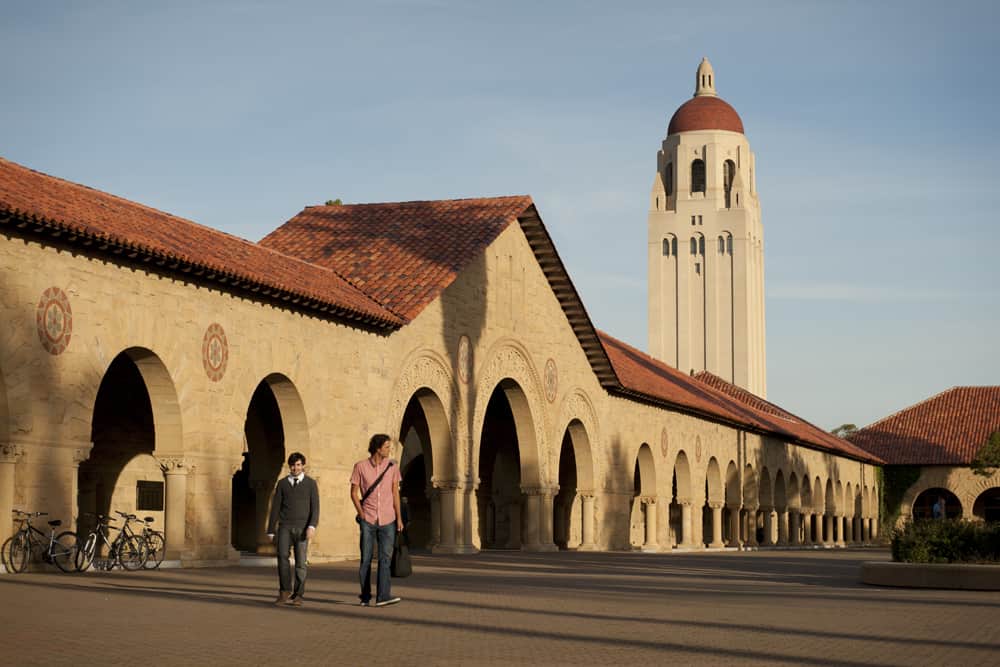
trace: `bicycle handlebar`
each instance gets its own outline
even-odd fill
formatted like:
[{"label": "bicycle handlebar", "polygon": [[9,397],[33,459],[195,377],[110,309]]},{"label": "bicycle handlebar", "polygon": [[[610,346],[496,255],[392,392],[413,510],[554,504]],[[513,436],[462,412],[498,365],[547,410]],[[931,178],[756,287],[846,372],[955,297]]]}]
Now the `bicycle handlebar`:
[{"label": "bicycle handlebar", "polygon": [[18,509],[12,509],[11,512],[22,516],[33,517],[46,516],[49,514],[46,512],[29,512]]}]

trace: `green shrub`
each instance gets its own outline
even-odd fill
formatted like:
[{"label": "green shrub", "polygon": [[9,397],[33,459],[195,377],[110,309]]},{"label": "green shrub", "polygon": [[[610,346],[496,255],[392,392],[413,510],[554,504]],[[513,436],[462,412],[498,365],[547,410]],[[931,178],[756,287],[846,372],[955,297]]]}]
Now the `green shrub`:
[{"label": "green shrub", "polygon": [[891,546],[893,560],[899,562],[928,563],[991,563],[1000,562],[1000,522],[986,523],[961,520],[932,520],[907,522],[902,528],[893,531]]}]

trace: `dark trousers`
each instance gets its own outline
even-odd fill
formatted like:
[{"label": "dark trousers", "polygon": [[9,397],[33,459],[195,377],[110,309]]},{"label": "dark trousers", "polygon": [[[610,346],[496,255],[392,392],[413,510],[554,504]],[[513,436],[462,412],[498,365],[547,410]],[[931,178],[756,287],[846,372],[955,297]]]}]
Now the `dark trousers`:
[{"label": "dark trousers", "polygon": [[360,543],[361,559],[359,576],[361,589],[359,598],[364,602],[368,602],[371,598],[371,564],[376,543],[378,547],[378,573],[376,602],[391,599],[391,592],[390,567],[396,533],[396,525],[395,521],[382,526],[360,521]]},{"label": "dark trousers", "polygon": [[[307,572],[307,549],[308,543],[304,535],[306,526],[288,525],[280,525],[276,536],[278,569],[280,591],[291,592],[293,596],[301,598],[304,594],[304,589]],[[291,548],[294,548],[295,563],[294,574],[294,587],[289,559]]]}]

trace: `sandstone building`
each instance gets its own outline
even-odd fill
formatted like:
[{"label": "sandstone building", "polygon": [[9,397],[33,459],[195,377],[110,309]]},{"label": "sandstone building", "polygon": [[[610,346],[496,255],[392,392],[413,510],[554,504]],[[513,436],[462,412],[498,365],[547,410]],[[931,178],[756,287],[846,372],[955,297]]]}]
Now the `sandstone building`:
[{"label": "sandstone building", "polygon": [[[324,516],[310,554],[315,561],[356,556],[357,531],[348,494],[348,477],[373,432],[389,432],[402,443],[398,453],[417,543],[438,552],[467,553],[486,548],[671,550],[781,544],[845,544],[874,538],[878,515],[877,456],[830,435],[763,399],[762,369],[708,366],[694,377],[595,329],[531,198],[520,197],[307,207],[256,244],[139,204],[0,160],[0,418],[0,540],[10,533],[10,508],[44,511],[79,526],[112,509],[152,515],[166,528],[168,558],[190,566],[232,562],[245,553],[269,551],[264,529],[269,499],[288,452],[302,450],[321,489]],[[741,208],[721,211],[705,230],[732,232],[734,257],[759,252],[759,221],[746,139],[721,127],[704,156],[714,164],[739,149]],[[754,333],[748,316],[747,331],[736,330],[727,344],[750,353],[763,345],[763,319]],[[742,267],[740,303],[757,299],[759,256]],[[714,176],[707,180],[716,204],[722,200]]]}]

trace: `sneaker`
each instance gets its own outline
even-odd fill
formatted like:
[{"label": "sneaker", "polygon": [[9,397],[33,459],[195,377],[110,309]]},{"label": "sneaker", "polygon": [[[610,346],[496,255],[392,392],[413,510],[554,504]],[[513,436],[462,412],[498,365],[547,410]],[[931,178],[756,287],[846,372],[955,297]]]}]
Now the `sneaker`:
[{"label": "sneaker", "polygon": [[361,600],[359,604],[363,607],[373,606],[371,601],[369,600]]},{"label": "sneaker", "polygon": [[376,602],[375,605],[377,607],[381,607],[390,605],[395,604],[401,602],[401,597],[394,597],[389,599]]},{"label": "sneaker", "polygon": [[301,596],[293,596],[287,600],[285,604],[288,606],[294,606],[299,607],[303,606],[303,600]]}]

